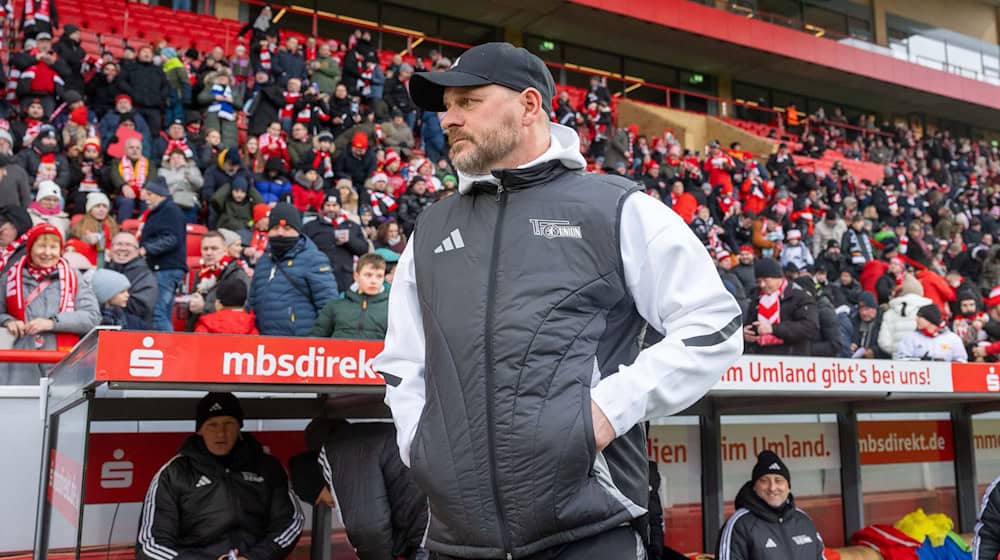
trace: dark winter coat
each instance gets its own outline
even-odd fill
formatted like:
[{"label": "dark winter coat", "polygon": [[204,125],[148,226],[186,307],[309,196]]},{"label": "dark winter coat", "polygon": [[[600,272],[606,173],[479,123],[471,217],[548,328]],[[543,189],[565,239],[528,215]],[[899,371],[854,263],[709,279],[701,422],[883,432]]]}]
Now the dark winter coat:
[{"label": "dark winter coat", "polygon": [[972,560],[995,560],[1000,552],[1000,478],[997,478],[990,484],[985,492],[979,517],[979,523],[976,524],[973,545]]},{"label": "dark winter coat", "polygon": [[137,61],[122,72],[122,79],[119,85],[132,99],[135,107],[149,109],[158,109],[164,107],[170,95],[170,88],[163,70],[151,63],[146,63]]},{"label": "dark winter coat", "polygon": [[0,207],[9,206],[18,206],[26,209],[33,200],[32,193],[33,181],[21,166],[14,163],[10,163],[5,168],[6,174],[0,181]]},{"label": "dark winter coat", "polygon": [[822,539],[810,517],[803,511],[795,506],[794,498],[791,494],[784,505],[775,510],[755,494],[751,480],[740,489],[735,502],[736,510],[723,527],[716,553],[717,560],[822,560],[824,547]]},{"label": "dark winter coat", "polygon": [[53,45],[53,49],[56,53],[60,62],[65,64],[68,70],[67,76],[63,76],[65,82],[65,89],[69,90],[73,90],[79,93],[84,93],[84,84],[81,67],[86,56],[86,52],[82,47],[80,42],[72,40],[67,34],[63,34],[57,42]]},{"label": "dark winter coat", "polygon": [[121,273],[127,277],[131,285],[129,289],[129,300],[125,310],[148,322],[152,321],[154,307],[158,298],[158,284],[154,274],[143,257],[138,257],[125,264],[118,264],[109,260],[105,265],[108,269]]},{"label": "dark winter coat", "polygon": [[840,324],[836,310],[829,297],[825,294],[820,294],[816,299],[817,304],[816,308],[819,324],[818,335],[814,340],[812,346],[812,355],[819,356],[836,357],[840,355],[843,349],[843,344],[840,332]]},{"label": "dark winter coat", "polygon": [[362,340],[384,340],[388,325],[388,307],[389,291],[385,290],[381,293],[370,296],[347,290],[343,299],[332,300],[322,310],[310,333],[310,337]]},{"label": "dark winter coat", "polygon": [[[320,251],[327,255],[333,267],[333,273],[340,289],[346,291],[353,282],[354,258],[369,252],[369,245],[362,229],[358,224],[350,220],[346,220],[338,226],[322,218],[318,218],[305,225],[303,229],[304,234],[312,240]],[[341,245],[336,242],[336,231],[348,231],[348,241]]]},{"label": "dark winter coat", "polygon": [[167,198],[150,211],[143,227],[140,246],[146,250],[146,259],[152,271],[169,270],[187,270],[186,257],[186,222],[183,212],[171,199]]},{"label": "dark winter coat", "polygon": [[256,86],[254,93],[249,95],[251,112],[249,116],[248,133],[254,136],[258,136],[264,133],[270,123],[278,120],[279,111],[285,104],[284,94],[278,85],[270,82]]},{"label": "dark winter coat", "polygon": [[215,192],[211,201],[212,207],[217,213],[217,220],[216,227],[237,231],[244,229],[251,225],[253,221],[253,206],[263,201],[259,192],[254,188],[249,188],[245,199],[241,203],[234,200],[231,195],[231,185],[227,184]]},{"label": "dark winter coat", "polygon": [[298,78],[304,81],[309,79],[305,59],[298,53],[293,53],[286,50],[282,50],[274,54],[273,59],[273,68],[272,73],[277,77],[278,83],[281,87],[286,87],[287,83],[290,78]]},{"label": "dark winter coat", "polygon": [[150,483],[139,522],[135,557],[140,560],[160,560],[167,554],[177,557],[206,560],[217,558],[238,547],[241,555],[258,560],[279,560],[288,556],[298,540],[305,522],[297,498],[290,491],[285,471],[278,460],[264,451],[261,445],[252,435],[244,432],[225,462],[209,453],[201,435],[192,435],[182,444],[177,455],[160,469]]},{"label": "dark winter coat", "polygon": [[226,185],[230,185],[236,176],[242,176],[249,188],[255,188],[254,175],[246,168],[241,166],[233,175],[227,174],[224,169],[217,164],[214,164],[204,171],[202,189],[200,194],[201,200],[207,201],[211,201],[214,197],[217,191]]},{"label": "dark winter coat", "polygon": [[416,110],[411,98],[406,84],[395,77],[387,80],[384,89],[383,98],[392,110],[398,110],[404,113],[408,113]]},{"label": "dark winter coat", "polygon": [[[779,345],[760,346],[748,343],[746,353],[806,356],[811,355],[812,341],[819,336],[819,322],[815,299],[807,291],[797,284],[789,282],[780,301],[780,322],[773,325],[774,335],[785,342]],[[759,298],[759,291],[754,288],[744,319],[744,324],[749,325],[757,320],[757,309]]]},{"label": "dark winter coat", "polygon": [[[42,155],[37,139],[33,147],[28,149],[24,149],[15,156],[15,161],[23,168],[32,184],[34,184],[38,169],[41,163]],[[63,152],[57,151],[55,155],[56,175],[53,181],[60,186],[64,194],[67,193],[71,183],[71,170],[68,158]]]},{"label": "dark winter coat", "polygon": [[417,218],[423,210],[435,202],[434,196],[427,191],[421,196],[414,192],[407,191],[400,198],[399,202],[398,217],[401,225],[407,235],[411,234],[416,224]]},{"label": "dark winter coat", "polygon": [[360,158],[356,157],[349,148],[334,160],[334,173],[337,179],[346,178],[351,180],[356,190],[360,189],[364,184],[366,179],[372,175],[376,167],[376,161],[374,151],[370,149]]},{"label": "dark winter coat", "polygon": [[329,301],[337,297],[338,289],[329,260],[308,238],[303,237],[280,260],[275,257],[269,244],[266,252],[256,264],[247,306],[256,314],[260,334],[272,336],[307,336],[321,311]]},{"label": "dark winter coat", "polygon": [[427,497],[418,487],[410,472],[401,461],[396,443],[396,431],[392,423],[353,423],[339,422],[326,436],[319,456],[319,460],[325,481],[337,497],[348,538],[360,560],[387,560],[393,558],[409,558],[421,545],[427,526]]},{"label": "dark winter coat", "polygon": [[85,90],[88,101],[88,105],[99,118],[112,111],[115,104],[115,98],[123,92],[120,86],[121,75],[117,75],[110,83],[103,74],[96,74],[86,83]]}]

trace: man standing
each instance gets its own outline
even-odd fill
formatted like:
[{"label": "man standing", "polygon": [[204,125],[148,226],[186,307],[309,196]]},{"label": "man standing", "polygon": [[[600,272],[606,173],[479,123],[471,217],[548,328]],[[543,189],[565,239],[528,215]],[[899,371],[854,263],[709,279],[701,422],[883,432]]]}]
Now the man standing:
[{"label": "man standing", "polygon": [[256,265],[247,306],[256,314],[260,334],[271,336],[307,336],[321,311],[328,302],[338,296],[338,287],[328,258],[320,252],[309,238],[302,236],[301,216],[295,207],[286,203],[277,203],[270,212],[267,250]]},{"label": "man standing", "polygon": [[128,94],[135,104],[137,112],[141,114],[145,120],[153,137],[160,135],[164,107],[169,96],[170,86],[163,71],[160,67],[153,64],[153,49],[148,46],[144,46],[139,49],[136,63],[132,65],[123,74],[120,86],[124,92]]},{"label": "man standing", "polygon": [[322,206],[322,215],[304,226],[304,232],[329,259],[339,289],[346,292],[353,282],[354,258],[366,254],[369,250],[369,244],[360,226],[351,220],[343,210],[337,194],[328,194]]},{"label": "man standing", "polygon": [[722,530],[716,556],[717,560],[822,560],[824,545],[821,537],[810,517],[795,506],[794,498],[790,492],[790,470],[772,450],[765,450],[758,455],[758,460],[752,471],[752,479],[743,485],[735,500],[736,510]]},{"label": "man standing", "polygon": [[288,556],[294,548],[304,525],[304,518],[280,462],[267,452],[252,435],[241,431],[244,415],[238,399],[230,393],[209,393],[198,402],[196,413],[196,433],[187,438],[178,451],[153,477],[144,501],[136,545],[136,558],[140,560],[162,560],[166,558],[236,558],[240,560],[279,560]]},{"label": "man standing", "polygon": [[[416,105],[428,113],[440,112],[451,142],[451,158],[460,176],[460,192],[426,208],[395,272],[385,350],[374,362],[387,381],[386,398],[397,426],[400,455],[428,496],[431,510],[427,546],[444,558],[575,558],[635,558],[647,529],[648,475],[643,420],[682,411],[703,396],[742,351],[739,309],[715,273],[713,263],[689,228],[670,210],[626,179],[586,174],[575,131],[549,121],[555,84],[542,61],[527,51],[502,42],[470,48],[448,71],[414,74],[410,90]],[[646,321],[666,337],[640,353],[635,342]]]},{"label": "man standing", "polygon": [[153,328],[158,331],[173,332],[171,317],[175,294],[180,285],[187,270],[186,257],[186,228],[183,211],[172,201],[167,185],[162,178],[157,177],[147,181],[141,190],[141,196],[150,209],[140,232],[141,237],[140,254],[145,256],[151,269],[155,272],[158,286],[158,296],[153,315]]},{"label": "man standing", "polygon": [[110,250],[110,262],[106,265],[110,270],[118,272],[126,276],[130,282],[129,299],[126,308],[126,312],[139,317],[148,324],[152,323],[154,310],[158,297],[158,286],[157,279],[144,258],[140,254],[139,243],[135,235],[129,232],[120,232],[112,238]]},{"label": "man standing", "polygon": [[819,321],[815,299],[798,284],[787,280],[780,265],[776,260],[764,257],[754,263],[757,286],[751,294],[750,303],[744,317],[744,339],[748,344],[747,353],[809,356],[812,342],[819,334]]}]

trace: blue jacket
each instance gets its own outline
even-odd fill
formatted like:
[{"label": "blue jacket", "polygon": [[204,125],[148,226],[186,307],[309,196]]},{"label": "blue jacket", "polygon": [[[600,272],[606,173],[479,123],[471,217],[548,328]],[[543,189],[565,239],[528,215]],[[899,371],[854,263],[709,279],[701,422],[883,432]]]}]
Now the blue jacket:
[{"label": "blue jacket", "polygon": [[[111,143],[110,139],[115,136],[120,122],[121,114],[113,110],[105,114],[98,124],[98,133],[102,141],[102,149],[106,150]],[[142,115],[133,111],[132,115],[135,121],[136,131],[142,134],[142,140],[143,156],[148,158],[152,157],[152,150],[151,133],[147,123]]]},{"label": "blue jacket", "polygon": [[339,292],[329,259],[307,237],[302,236],[297,243],[279,263],[286,274],[276,268],[275,258],[269,245],[266,254],[261,257],[255,268],[247,305],[256,315],[258,329],[262,335],[277,336],[295,336],[304,337],[308,335],[320,312],[330,300],[337,298]]},{"label": "blue jacket", "polygon": [[287,177],[279,176],[273,180],[265,174],[258,174],[255,181],[255,185],[265,204],[269,204],[282,201],[287,201],[291,193],[291,183]]},{"label": "blue jacket", "polygon": [[153,271],[168,270],[187,270],[186,257],[186,221],[183,211],[169,198],[150,211],[142,230],[140,246],[146,249],[146,256],[149,266]]}]

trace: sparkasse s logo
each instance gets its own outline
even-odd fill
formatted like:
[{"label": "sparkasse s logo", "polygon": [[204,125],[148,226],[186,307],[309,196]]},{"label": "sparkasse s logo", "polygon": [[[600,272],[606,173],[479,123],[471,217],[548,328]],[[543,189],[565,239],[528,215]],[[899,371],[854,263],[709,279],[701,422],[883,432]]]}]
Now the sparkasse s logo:
[{"label": "sparkasse s logo", "polygon": [[996,372],[995,367],[989,367],[989,372],[986,376],[986,382],[988,391],[993,392],[1000,392],[1000,376]]},{"label": "sparkasse s logo", "polygon": [[164,356],[162,351],[157,349],[153,349],[154,339],[150,336],[145,336],[142,341],[143,348],[137,348],[132,350],[130,354],[129,365],[129,375],[135,377],[158,377],[162,375],[163,371],[163,362]]}]

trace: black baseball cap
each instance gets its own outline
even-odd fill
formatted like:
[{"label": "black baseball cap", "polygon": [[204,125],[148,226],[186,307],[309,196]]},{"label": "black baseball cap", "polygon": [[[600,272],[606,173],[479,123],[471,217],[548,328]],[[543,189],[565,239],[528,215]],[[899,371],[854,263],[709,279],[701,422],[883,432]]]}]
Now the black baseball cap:
[{"label": "black baseball cap", "polygon": [[471,87],[495,84],[520,92],[530,87],[537,89],[541,94],[543,107],[546,113],[551,112],[551,101],[555,94],[554,80],[542,60],[528,51],[504,42],[494,42],[473,47],[461,55],[447,71],[414,73],[410,83],[410,93],[415,104],[424,110],[442,112],[446,110],[443,101],[444,89],[450,87]]}]

